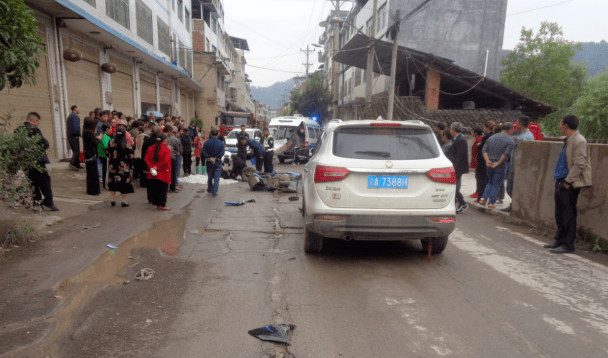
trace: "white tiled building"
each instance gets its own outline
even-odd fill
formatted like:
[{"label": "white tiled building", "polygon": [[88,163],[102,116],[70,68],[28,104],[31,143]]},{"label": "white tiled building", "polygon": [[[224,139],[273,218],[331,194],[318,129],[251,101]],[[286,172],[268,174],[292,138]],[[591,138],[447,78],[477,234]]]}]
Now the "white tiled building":
[{"label": "white tiled building", "polygon": [[[26,4],[34,11],[46,56],[40,54],[40,66],[36,72],[37,82],[35,86],[26,85],[21,88],[0,91],[0,105],[3,109],[14,108],[14,123],[21,122],[28,112],[37,111],[42,117],[41,131],[51,143],[50,156],[58,160],[69,156],[65,135],[65,121],[73,104],[81,108],[81,119],[96,108],[121,111],[129,116],[138,117],[148,111],[155,111],[183,117],[187,121],[195,116],[195,94],[203,89],[202,85],[193,78],[192,43],[192,11],[190,2],[181,0],[26,0]],[[83,57],[75,62],[65,60],[63,54],[66,49],[76,50]],[[118,68],[115,73],[107,73],[101,70],[101,65],[110,62]]]}]

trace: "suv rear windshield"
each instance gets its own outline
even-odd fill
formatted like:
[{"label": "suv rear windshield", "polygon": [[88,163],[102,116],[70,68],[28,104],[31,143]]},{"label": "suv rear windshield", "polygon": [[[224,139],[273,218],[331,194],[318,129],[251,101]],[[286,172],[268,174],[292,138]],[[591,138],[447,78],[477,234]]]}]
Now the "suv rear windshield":
[{"label": "suv rear windshield", "polygon": [[337,129],[334,133],[333,150],[333,154],[339,157],[354,159],[373,159],[410,160],[422,160],[436,158],[440,156],[439,148],[433,134],[430,130],[419,128],[369,127],[358,127],[348,128]]}]

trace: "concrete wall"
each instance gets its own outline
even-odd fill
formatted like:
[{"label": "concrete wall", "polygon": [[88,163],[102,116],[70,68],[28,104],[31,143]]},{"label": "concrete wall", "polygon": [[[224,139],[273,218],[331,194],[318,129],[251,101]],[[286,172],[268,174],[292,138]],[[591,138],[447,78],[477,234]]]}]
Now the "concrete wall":
[{"label": "concrete wall", "polygon": [[[550,227],[556,228],[554,216],[554,170],[564,142],[535,142],[521,142],[517,148],[515,175],[513,206],[512,215]],[[608,238],[608,179],[608,145],[602,144],[590,144],[593,181],[593,187],[589,189],[582,189],[578,201],[578,222],[579,228],[591,233],[599,235],[604,239]]]},{"label": "concrete wall", "polygon": [[[427,52],[453,60],[458,65],[483,75],[487,50],[489,50],[487,77],[498,80],[502,49],[507,6],[507,0],[437,0],[428,4],[417,14],[404,23],[401,28],[400,45]],[[420,4],[420,0],[390,0],[389,13],[392,20],[398,8],[401,12],[402,18]]]}]

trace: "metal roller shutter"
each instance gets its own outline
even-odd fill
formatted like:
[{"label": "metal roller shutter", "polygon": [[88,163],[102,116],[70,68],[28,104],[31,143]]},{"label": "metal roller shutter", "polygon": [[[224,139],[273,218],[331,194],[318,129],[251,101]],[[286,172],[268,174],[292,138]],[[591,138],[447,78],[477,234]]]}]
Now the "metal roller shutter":
[{"label": "metal roller shutter", "polygon": [[77,105],[81,112],[81,129],[82,127],[84,118],[88,115],[88,113],[96,108],[103,108],[101,92],[101,76],[99,62],[99,54],[98,50],[86,45],[74,41],[70,41],[67,37],[63,37],[63,49],[71,47],[75,48],[82,52],[82,60],[75,62],[63,61],[65,69],[66,77],[68,100],[68,110],[73,105]]},{"label": "metal roller shutter", "polygon": [[[12,129],[16,128],[25,121],[27,114],[31,112],[37,112],[41,117],[41,121],[39,127],[42,132],[44,137],[49,141],[51,147],[47,151],[48,158],[57,158],[57,147],[55,142],[54,123],[54,119],[50,87],[49,71],[48,66],[47,57],[39,53],[39,62],[40,66],[36,69],[36,85],[31,85],[25,84],[19,88],[9,90],[8,87],[4,89],[0,92],[0,115],[4,116],[9,110],[16,110],[11,113],[12,117],[9,123]],[[42,29],[37,33],[46,43],[46,32]],[[41,48],[46,50],[46,46],[42,43]]]},{"label": "metal roller shutter", "polygon": [[132,76],[132,66],[122,61],[112,57],[109,59],[116,64],[119,71],[111,75],[113,106],[114,109],[125,114],[127,116],[135,116],[134,103],[134,96]]},{"label": "metal roller shutter", "polygon": [[161,84],[159,87],[160,101],[161,104],[172,106],[171,95],[171,88],[165,86]]},{"label": "metal roller shutter", "polygon": [[140,88],[141,102],[155,104],[157,103],[156,88],[156,80],[154,75],[147,73],[140,69]]},{"label": "metal roller shutter", "polygon": [[181,110],[180,114],[183,120],[185,120],[189,119],[188,115],[188,111],[187,98],[184,94],[180,94],[180,98]]}]

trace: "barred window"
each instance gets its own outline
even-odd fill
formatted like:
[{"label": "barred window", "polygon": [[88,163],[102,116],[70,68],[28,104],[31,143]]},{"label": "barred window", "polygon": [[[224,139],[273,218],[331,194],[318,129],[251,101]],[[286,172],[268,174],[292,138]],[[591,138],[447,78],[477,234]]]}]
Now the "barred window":
[{"label": "barred window", "polygon": [[96,7],[96,1],[94,0],[85,0],[83,1],[94,7]]},{"label": "barred window", "polygon": [[158,43],[158,49],[162,52],[171,57],[171,49],[170,30],[168,26],[159,18],[157,18]]},{"label": "barred window", "polygon": [[179,51],[178,49],[179,55],[179,65],[182,69],[186,69],[186,50],[184,44],[180,41],[179,43],[178,41],[179,47]]},{"label": "barred window", "polygon": [[129,16],[129,5],[128,0],[106,0],[106,12],[107,16],[111,18],[128,29],[130,29]]},{"label": "barred window", "polygon": [[186,8],[185,13],[185,27],[188,33],[189,31],[190,33],[190,14],[188,10]]},{"label": "barred window", "polygon": [[380,32],[387,24],[387,3],[384,3],[384,5],[382,5],[378,11],[377,26],[377,32]]},{"label": "barred window", "polygon": [[141,38],[147,42],[153,45],[153,29],[152,10],[144,4],[141,0],[137,0],[136,3],[137,34]]},{"label": "barred window", "polygon": [[182,23],[184,22],[183,17],[183,0],[177,0],[177,14],[179,19]]}]

